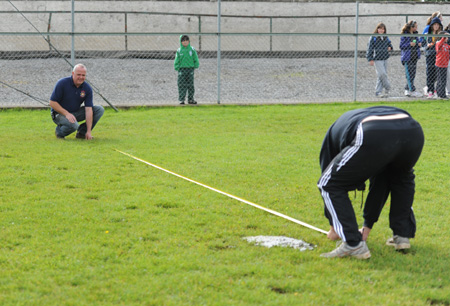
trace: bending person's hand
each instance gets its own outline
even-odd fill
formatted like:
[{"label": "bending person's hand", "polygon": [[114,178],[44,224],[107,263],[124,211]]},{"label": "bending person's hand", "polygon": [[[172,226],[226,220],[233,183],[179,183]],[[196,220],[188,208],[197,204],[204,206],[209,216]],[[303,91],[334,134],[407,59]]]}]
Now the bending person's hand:
[{"label": "bending person's hand", "polygon": [[371,230],[372,229],[364,226],[359,230],[362,236],[362,240],[365,241],[366,241],[370,233]]},{"label": "bending person's hand", "polygon": [[335,231],[333,227],[334,226],[330,226],[330,229],[327,235],[327,238],[331,240],[339,240],[341,239]]}]

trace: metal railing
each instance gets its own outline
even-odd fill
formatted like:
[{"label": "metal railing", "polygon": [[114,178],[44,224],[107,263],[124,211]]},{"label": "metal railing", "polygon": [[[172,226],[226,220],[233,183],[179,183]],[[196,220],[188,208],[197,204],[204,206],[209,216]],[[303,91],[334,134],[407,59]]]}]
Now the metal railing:
[{"label": "metal railing", "polygon": [[[88,14],[119,15],[120,31],[89,32],[53,31],[63,24],[61,14],[70,14],[70,11],[52,11],[38,12],[24,11],[23,14],[40,14],[40,34],[23,26],[16,31],[0,32],[0,66],[3,72],[0,81],[0,107],[26,106],[39,107],[47,100],[56,81],[71,72],[67,60],[74,51],[78,62],[83,62],[88,68],[88,77],[115,106],[143,105],[172,105],[178,103],[177,86],[177,75],[173,68],[174,51],[179,47],[178,37],[182,31],[175,32],[172,27],[152,32],[136,30],[136,20],[132,21],[129,16],[173,16],[177,18],[196,18],[195,31],[188,32],[193,46],[197,48],[200,60],[200,69],[195,72],[196,99],[201,103],[296,103],[373,100],[376,77],[374,68],[368,66],[365,57],[367,40],[376,24],[370,24],[370,30],[360,34],[355,30],[356,16],[241,16],[221,15],[221,18],[232,18],[268,20],[267,32],[252,31],[252,27],[241,26],[240,31],[215,33],[211,20],[217,15],[111,11],[77,11],[76,15]],[[293,20],[319,18],[336,19],[335,32],[321,33],[293,33],[279,31],[289,18]],[[390,60],[390,73],[393,86],[392,99],[404,99],[404,68],[399,60],[400,54],[398,47],[401,34],[388,34],[395,47]],[[413,16],[427,16],[422,14],[409,14],[401,15],[386,14],[382,15],[358,15],[357,19],[380,17],[406,21]],[[416,82],[422,86],[426,84],[424,60],[418,62],[418,72]],[[353,19],[353,28],[349,28],[349,22],[342,23],[346,19]],[[1,14],[19,14],[12,11],[8,12],[2,10]],[[189,28],[186,20],[179,28]],[[76,43],[73,51],[72,37]],[[38,71],[39,78],[32,72]]]},{"label": "metal railing", "polygon": [[[129,15],[163,16],[192,17],[196,18],[198,25],[197,29],[198,41],[198,50],[202,50],[202,36],[209,34],[218,35],[212,31],[206,32],[202,31],[202,19],[207,18],[217,18],[217,14],[195,14],[155,12],[116,11],[85,11],[81,10],[73,12],[77,15],[89,15],[98,14],[107,16],[114,15],[123,16],[123,32],[101,32],[101,34],[111,34],[116,35],[120,33],[124,34],[124,50],[128,51],[128,44],[129,24]],[[273,20],[304,19],[310,20],[321,19],[335,19],[335,23],[330,23],[335,25],[336,32],[329,32],[339,34],[347,34],[350,32],[341,32],[342,19],[355,19],[355,15],[346,15],[334,16],[330,15],[308,16],[263,16],[241,15],[223,15],[222,13],[221,18],[242,19],[250,19],[267,20],[269,32],[269,51],[273,51],[273,38],[272,34],[283,34],[273,30]],[[50,34],[54,29],[52,22],[54,15],[70,15],[72,11],[58,11],[54,10],[38,11],[23,11],[19,12],[10,10],[12,11],[0,11],[0,15],[17,14],[48,15],[47,19],[46,28],[47,39],[50,40]],[[406,24],[410,17],[429,17],[425,14],[364,14],[357,17],[361,19],[379,17],[387,18],[394,17],[403,17]],[[144,31],[145,35],[155,34],[156,35],[165,34],[168,32],[152,32]],[[76,36],[77,33],[64,32],[57,30],[53,34],[61,35],[69,33]],[[336,44],[339,51],[341,48],[341,41],[339,35]],[[100,34],[99,32],[88,32],[92,34]],[[81,32],[79,34],[84,35],[89,34]],[[6,34],[10,32],[2,32]]]}]

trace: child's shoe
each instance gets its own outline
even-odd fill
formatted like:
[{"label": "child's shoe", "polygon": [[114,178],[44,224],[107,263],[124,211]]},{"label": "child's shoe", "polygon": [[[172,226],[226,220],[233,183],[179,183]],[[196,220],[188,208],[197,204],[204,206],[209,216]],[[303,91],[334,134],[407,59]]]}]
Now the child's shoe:
[{"label": "child's shoe", "polygon": [[420,98],[418,97],[422,97],[424,96],[420,93],[416,91],[413,92],[409,94],[413,97]]}]

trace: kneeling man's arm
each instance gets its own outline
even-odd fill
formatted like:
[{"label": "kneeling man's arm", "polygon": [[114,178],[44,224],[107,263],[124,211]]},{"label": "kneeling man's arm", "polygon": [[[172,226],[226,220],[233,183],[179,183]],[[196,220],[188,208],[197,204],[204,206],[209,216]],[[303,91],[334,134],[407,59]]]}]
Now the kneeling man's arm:
[{"label": "kneeling man's arm", "polygon": [[76,118],[69,112],[61,106],[58,102],[50,100],[49,105],[50,103],[50,107],[58,113],[66,117],[69,122],[74,123],[76,122]]},{"label": "kneeling man's arm", "polygon": [[91,130],[92,130],[93,118],[93,108],[91,107],[85,107],[85,111],[86,123],[87,130],[85,135],[85,139],[92,139]]}]

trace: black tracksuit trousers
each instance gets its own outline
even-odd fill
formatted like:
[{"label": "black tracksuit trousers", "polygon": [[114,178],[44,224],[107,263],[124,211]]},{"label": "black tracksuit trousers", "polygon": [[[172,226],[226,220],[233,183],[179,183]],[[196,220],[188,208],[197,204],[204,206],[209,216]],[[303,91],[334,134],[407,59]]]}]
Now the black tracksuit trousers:
[{"label": "black tracksuit trousers", "polygon": [[391,194],[390,226],[395,235],[406,237],[414,237],[416,227],[412,207],[415,190],[413,167],[420,156],[424,143],[424,137],[421,125],[412,118],[408,117],[400,119],[368,121],[359,125],[356,136],[351,144],[343,149],[333,160],[321,176],[318,185],[325,204],[325,214],[338,235],[345,241],[359,242],[363,238],[358,230],[358,226],[353,207],[348,195],[349,191],[354,190],[367,180],[371,178],[371,185],[364,212],[364,216],[367,224],[376,222],[387,198]]}]

